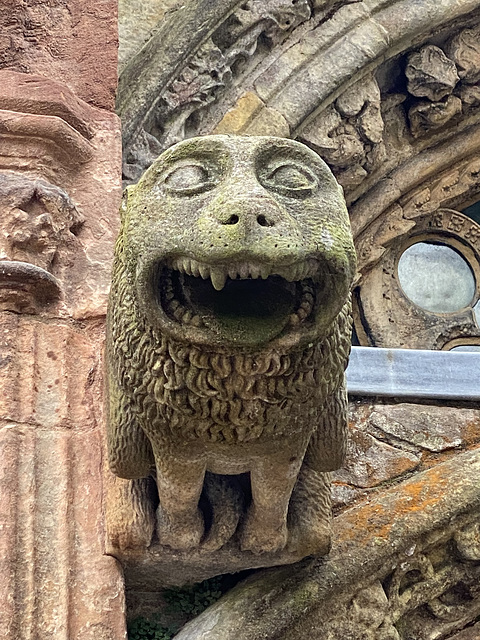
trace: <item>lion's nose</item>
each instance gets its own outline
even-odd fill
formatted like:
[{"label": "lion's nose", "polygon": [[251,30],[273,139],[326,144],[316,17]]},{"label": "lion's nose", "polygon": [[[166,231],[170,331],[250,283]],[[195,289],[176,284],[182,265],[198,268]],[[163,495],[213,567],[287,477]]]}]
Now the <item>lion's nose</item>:
[{"label": "lion's nose", "polygon": [[[275,226],[275,221],[273,215],[258,214],[256,217],[256,222],[259,226],[264,227],[271,227]],[[240,216],[237,214],[231,214],[223,219],[219,219],[219,222],[223,225],[237,225],[240,221]]]},{"label": "lion's nose", "polygon": [[248,228],[252,230],[256,229],[276,226],[281,223],[282,213],[277,203],[273,202],[267,198],[246,198],[246,199],[231,201],[222,206],[217,208],[214,215],[218,223],[224,226],[240,225],[246,229]]}]

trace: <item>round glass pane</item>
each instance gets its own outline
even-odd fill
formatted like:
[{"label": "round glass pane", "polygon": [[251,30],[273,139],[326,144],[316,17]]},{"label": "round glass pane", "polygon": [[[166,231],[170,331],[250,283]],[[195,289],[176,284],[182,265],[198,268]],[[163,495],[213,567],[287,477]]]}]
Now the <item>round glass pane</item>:
[{"label": "round glass pane", "polygon": [[456,351],[469,352],[480,351],[480,345],[468,345],[464,344],[466,345],[460,345],[452,348],[451,351]]},{"label": "round glass pane", "polygon": [[428,311],[440,313],[451,313],[467,307],[472,303],[475,292],[475,279],[473,273],[468,264],[462,256],[449,246],[423,242],[419,242],[407,248],[400,258],[398,265],[398,275],[401,286],[407,297],[418,306]]}]

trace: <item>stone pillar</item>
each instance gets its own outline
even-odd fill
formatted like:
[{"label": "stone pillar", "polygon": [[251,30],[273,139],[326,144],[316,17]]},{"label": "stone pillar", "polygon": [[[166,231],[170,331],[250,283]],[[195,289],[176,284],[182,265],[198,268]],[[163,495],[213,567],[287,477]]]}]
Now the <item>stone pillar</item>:
[{"label": "stone pillar", "polygon": [[11,2],[0,0],[0,313],[0,480],[0,636],[8,640],[119,640],[125,637],[123,578],[115,560],[104,553],[102,417],[102,356],[106,300],[119,205],[121,150],[118,118],[112,113],[116,73],[116,3],[112,0],[68,0]]}]

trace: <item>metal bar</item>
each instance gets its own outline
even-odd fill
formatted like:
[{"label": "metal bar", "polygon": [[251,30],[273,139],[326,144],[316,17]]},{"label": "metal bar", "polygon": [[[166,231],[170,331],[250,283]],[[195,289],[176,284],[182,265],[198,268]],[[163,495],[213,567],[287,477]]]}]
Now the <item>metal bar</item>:
[{"label": "metal bar", "polygon": [[377,348],[365,347],[353,347],[347,371],[347,388],[350,395],[375,396],[405,397],[476,401],[480,399],[480,352],[464,352]]}]

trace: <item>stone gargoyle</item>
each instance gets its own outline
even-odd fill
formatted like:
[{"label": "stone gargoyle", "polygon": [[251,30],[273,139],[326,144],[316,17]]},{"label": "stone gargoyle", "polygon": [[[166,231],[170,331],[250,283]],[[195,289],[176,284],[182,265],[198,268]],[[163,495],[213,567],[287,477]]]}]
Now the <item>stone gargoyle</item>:
[{"label": "stone gargoyle", "polygon": [[[128,189],[122,209],[122,227],[116,248],[107,329],[108,394],[109,398],[108,446],[110,469],[121,478],[155,477],[157,486],[155,542],[175,550],[216,549],[228,543],[245,553],[262,554],[292,550],[296,558],[328,552],[330,544],[330,499],[329,472],[342,465],[346,440],[346,398],[344,374],[350,348],[350,290],[355,268],[355,256],[344,195],[326,164],[309,148],[292,140],[270,137],[209,136],[182,141],[162,154],[136,186]],[[153,500],[148,495],[136,499]]]}]

